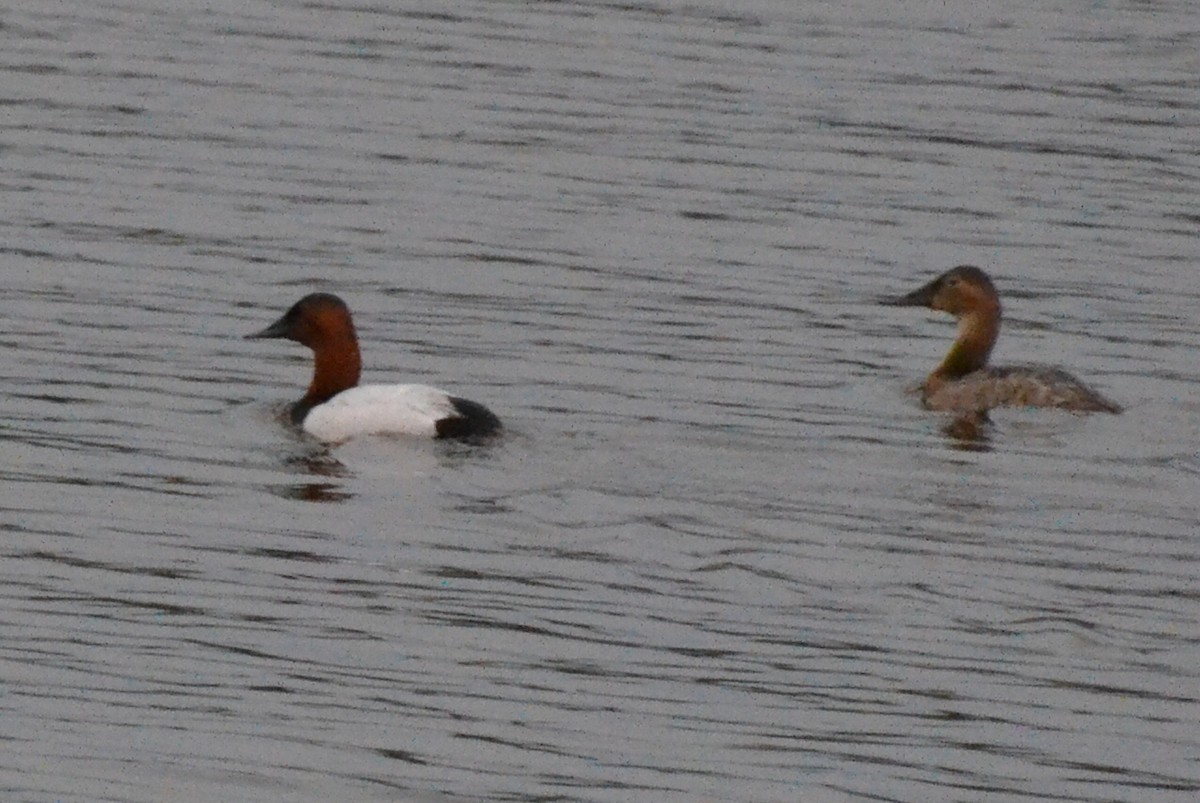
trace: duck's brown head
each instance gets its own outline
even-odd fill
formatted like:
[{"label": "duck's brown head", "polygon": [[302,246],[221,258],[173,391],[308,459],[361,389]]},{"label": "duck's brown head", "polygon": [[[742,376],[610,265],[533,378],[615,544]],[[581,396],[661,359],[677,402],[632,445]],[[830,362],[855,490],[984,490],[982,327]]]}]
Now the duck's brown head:
[{"label": "duck's brown head", "polygon": [[296,341],[312,349],[314,353],[314,374],[306,395],[293,409],[293,417],[301,417],[308,409],[357,384],[361,373],[361,360],[354,327],[349,309],[343,301],[335,295],[324,293],[313,293],[302,298],[274,323],[261,331],[247,336],[249,338],[281,338]]},{"label": "duck's brown head", "polygon": [[326,293],[312,293],[297,302],[274,323],[261,331],[247,336],[247,338],[279,338],[293,340],[316,350],[323,346],[338,343],[347,339],[356,340],[351,314],[346,304],[337,296]]},{"label": "duck's brown head", "polygon": [[1000,307],[999,297],[993,283],[984,271],[976,267],[963,265],[947,271],[920,288],[908,294],[885,302],[898,306],[922,306],[941,311],[960,317],[976,312],[986,312],[990,314],[998,314]]}]

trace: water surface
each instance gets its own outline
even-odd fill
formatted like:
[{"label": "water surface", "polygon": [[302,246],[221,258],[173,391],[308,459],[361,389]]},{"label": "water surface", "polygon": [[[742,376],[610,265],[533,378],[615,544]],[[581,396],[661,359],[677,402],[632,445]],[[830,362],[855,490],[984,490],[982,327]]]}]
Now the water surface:
[{"label": "water surface", "polygon": [[[0,791],[12,800],[297,800],[1193,801],[1200,794],[1197,389],[1197,30],[1187,3],[1032,4],[982,13],[933,4],[694,3],[220,4],[183,10],[130,1],[11,10],[3,21],[3,348],[8,375],[0,464],[3,549],[0,618]],[[487,403],[507,421],[506,438],[484,449],[379,437],[326,450],[277,420],[308,379],[308,354],[294,343],[241,341],[313,289],[340,293],[356,311],[369,381],[428,382]],[[954,332],[948,319],[876,304],[964,261],[985,267],[1006,295],[1006,325],[996,359],[1063,364],[1128,408],[1121,417],[1004,411],[977,441],[958,440],[903,390],[937,363]]]}]

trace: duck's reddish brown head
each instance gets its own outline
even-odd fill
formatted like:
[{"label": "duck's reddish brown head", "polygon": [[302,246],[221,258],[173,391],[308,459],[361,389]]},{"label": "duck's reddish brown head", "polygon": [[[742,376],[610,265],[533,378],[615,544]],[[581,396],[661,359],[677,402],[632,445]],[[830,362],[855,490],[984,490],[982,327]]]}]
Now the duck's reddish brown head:
[{"label": "duck's reddish brown head", "polygon": [[313,293],[302,298],[274,323],[261,331],[247,336],[247,338],[277,338],[294,340],[313,350],[315,362],[313,379],[305,396],[298,404],[298,408],[306,410],[357,384],[361,373],[361,360],[355,331],[349,308],[338,296],[325,293]]}]

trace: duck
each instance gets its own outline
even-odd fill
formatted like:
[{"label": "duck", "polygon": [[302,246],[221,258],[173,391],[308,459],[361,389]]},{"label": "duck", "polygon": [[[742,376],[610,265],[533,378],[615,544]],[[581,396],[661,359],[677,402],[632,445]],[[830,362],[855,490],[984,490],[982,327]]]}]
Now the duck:
[{"label": "duck", "polygon": [[248,339],[289,339],[311,348],[315,363],[312,379],[304,396],[289,406],[290,421],[321,441],[339,443],[361,435],[400,434],[442,439],[474,439],[499,433],[503,427],[498,417],[485,406],[436,388],[418,384],[360,385],[361,358],[352,315],[346,303],[336,295],[317,292],[301,298],[275,322],[261,331],[244,336]]},{"label": "duck", "polygon": [[1000,333],[1002,313],[1000,297],[990,277],[980,267],[960,265],[945,272],[923,286],[901,297],[888,299],[884,303],[896,306],[919,306],[949,313],[958,320],[958,336],[946,356],[918,388],[924,405],[931,410],[984,415],[992,407],[1054,408],[1080,413],[1121,413],[1121,407],[1061,368],[1036,365],[990,366],[988,360]]}]

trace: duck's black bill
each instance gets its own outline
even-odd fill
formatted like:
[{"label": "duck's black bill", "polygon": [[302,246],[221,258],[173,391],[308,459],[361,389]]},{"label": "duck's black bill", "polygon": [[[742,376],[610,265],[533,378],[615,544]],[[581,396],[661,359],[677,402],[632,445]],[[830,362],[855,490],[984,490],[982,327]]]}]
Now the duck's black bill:
[{"label": "duck's black bill", "polygon": [[282,318],[259,332],[245,335],[243,339],[286,338],[288,328],[286,318]]},{"label": "duck's black bill", "polygon": [[938,289],[939,278],[914,291],[905,295],[897,297],[888,297],[879,302],[884,305],[910,307],[917,306],[926,307],[931,304]]}]

